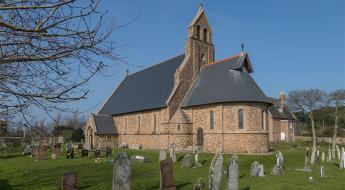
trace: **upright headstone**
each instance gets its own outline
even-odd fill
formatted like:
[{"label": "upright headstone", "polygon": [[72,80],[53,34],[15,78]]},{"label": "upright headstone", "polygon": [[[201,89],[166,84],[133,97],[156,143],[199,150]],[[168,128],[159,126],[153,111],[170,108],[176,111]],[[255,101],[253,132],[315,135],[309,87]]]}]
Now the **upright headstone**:
[{"label": "upright headstone", "polygon": [[310,160],[310,164],[313,165],[315,164],[316,154],[316,147],[312,147],[311,157]]},{"label": "upright headstone", "polygon": [[271,172],[272,175],[282,175],[284,174],[283,163],[283,156],[281,152],[279,150],[277,154],[276,153],[277,163],[274,167]]},{"label": "upright headstone", "polygon": [[227,170],[227,181],[226,190],[238,190],[239,188],[239,170],[238,161],[238,157],[237,155],[233,155],[229,162]]},{"label": "upright headstone", "polygon": [[321,160],[321,162],[325,162],[325,155],[324,151],[322,151]]},{"label": "upright headstone", "polygon": [[321,178],[325,178],[325,171],[324,166],[321,166],[320,169],[320,174]]},{"label": "upright headstone", "polygon": [[206,188],[206,186],[202,178],[199,178],[195,184],[194,185],[194,190],[205,190]]},{"label": "upright headstone", "polygon": [[62,190],[76,190],[77,188],[77,173],[64,173],[62,179]]},{"label": "upright headstone", "polygon": [[259,162],[258,161],[254,161],[251,166],[250,177],[254,177],[259,175]]},{"label": "upright headstone", "polygon": [[185,155],[184,155],[182,163],[182,168],[188,168],[192,167],[193,161],[193,156],[191,154],[187,154]]},{"label": "upright headstone", "polygon": [[264,166],[261,162],[261,164],[259,164],[258,169],[259,169],[259,173],[258,176],[261,177],[265,176],[264,171]]},{"label": "upright headstone", "polygon": [[160,161],[160,189],[163,190],[176,190],[175,183],[174,185],[173,172],[173,162],[171,159],[168,159]]},{"label": "upright headstone", "polygon": [[159,157],[159,161],[166,160],[166,151],[162,149],[161,151],[160,149]]},{"label": "upright headstone", "polygon": [[320,162],[320,151],[319,146],[316,151],[316,157],[315,162],[318,163]]},{"label": "upright headstone", "polygon": [[220,190],[221,182],[223,171],[223,158],[222,153],[216,153],[213,159],[212,159],[209,171],[209,190]]},{"label": "upright headstone", "polygon": [[345,152],[342,152],[341,155],[341,157],[339,165],[339,169],[344,169],[345,167]]},{"label": "upright headstone", "polygon": [[310,151],[309,147],[306,148],[305,157],[305,162],[304,169],[309,169],[310,167]]},{"label": "upright headstone", "polygon": [[174,143],[170,144],[170,157],[174,163],[175,161],[176,163],[176,152],[175,151],[176,145],[177,144]]},{"label": "upright headstone", "polygon": [[328,153],[327,162],[331,162],[332,160],[332,150],[330,149],[328,149]]},{"label": "upright headstone", "polygon": [[194,168],[198,168],[202,167],[202,165],[199,161],[199,148],[197,148],[197,149],[194,156],[195,160],[194,158],[194,163],[192,167]]},{"label": "upright headstone", "polygon": [[131,161],[127,154],[125,153],[121,153],[119,154],[118,154],[114,161],[113,175],[113,179],[112,190],[130,190],[131,167]]},{"label": "upright headstone", "polygon": [[336,145],[337,157],[339,161],[341,158],[341,154],[340,149],[338,145]]}]

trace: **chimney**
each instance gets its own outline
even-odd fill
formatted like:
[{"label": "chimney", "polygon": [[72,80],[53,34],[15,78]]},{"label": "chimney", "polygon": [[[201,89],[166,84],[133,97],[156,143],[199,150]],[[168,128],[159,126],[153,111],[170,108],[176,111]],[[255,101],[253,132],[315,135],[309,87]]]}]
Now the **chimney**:
[{"label": "chimney", "polygon": [[129,70],[127,68],[126,71],[125,77],[127,77],[129,74]]}]

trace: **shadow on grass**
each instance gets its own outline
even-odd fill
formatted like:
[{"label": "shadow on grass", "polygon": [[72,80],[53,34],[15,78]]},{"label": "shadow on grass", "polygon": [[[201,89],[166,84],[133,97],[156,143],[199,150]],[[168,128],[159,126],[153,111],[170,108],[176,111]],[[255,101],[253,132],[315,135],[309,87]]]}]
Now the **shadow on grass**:
[{"label": "shadow on grass", "polygon": [[11,185],[9,184],[7,180],[4,180],[0,179],[0,189],[3,190],[12,190],[13,189]]}]

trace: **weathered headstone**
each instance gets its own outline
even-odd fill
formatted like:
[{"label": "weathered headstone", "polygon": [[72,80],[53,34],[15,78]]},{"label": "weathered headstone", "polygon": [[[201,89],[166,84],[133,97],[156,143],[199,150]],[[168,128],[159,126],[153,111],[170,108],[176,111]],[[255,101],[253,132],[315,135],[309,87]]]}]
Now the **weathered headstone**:
[{"label": "weathered headstone", "polygon": [[160,149],[159,156],[159,161],[166,160],[166,151],[162,149],[161,151]]},{"label": "weathered headstone", "polygon": [[338,145],[336,145],[337,157],[339,161],[341,158],[341,154],[340,149]]},{"label": "weathered headstone", "polygon": [[324,166],[321,166],[320,169],[320,174],[321,178],[325,178],[326,176],[325,175],[325,171]]},{"label": "weathered headstone", "polygon": [[100,158],[101,153],[99,149],[100,148],[97,148],[94,153],[94,158],[98,159],[99,158]]},{"label": "weathered headstone", "polygon": [[276,154],[277,160],[277,165],[281,166],[282,167],[283,167],[284,161],[283,155],[282,152],[278,151],[277,156]]},{"label": "weathered headstone", "polygon": [[304,169],[310,169],[310,150],[308,146],[306,149],[305,156],[305,160]]},{"label": "weathered headstone", "polygon": [[212,190],[220,190],[221,182],[223,171],[223,157],[221,153],[216,153],[211,162],[210,168],[209,171],[209,189]]},{"label": "weathered headstone", "polygon": [[64,173],[62,179],[62,190],[76,190],[77,186],[77,173]]},{"label": "weathered headstone", "polygon": [[112,190],[130,190],[131,167],[131,161],[127,154],[125,153],[121,153],[119,154],[118,154],[114,161],[113,175],[113,179]]},{"label": "weathered headstone", "polygon": [[54,153],[52,153],[52,159],[56,159],[57,157],[58,156]]},{"label": "weathered headstone", "polygon": [[332,150],[330,149],[328,149],[328,153],[327,162],[331,162],[332,160]]},{"label": "weathered headstone", "polygon": [[276,153],[277,163],[274,167],[271,172],[272,175],[282,175],[284,174],[283,163],[283,156],[281,152],[279,150],[277,155]]},{"label": "weathered headstone", "polygon": [[174,163],[175,161],[176,163],[176,151],[175,153],[176,144],[174,143],[173,142],[170,146],[170,157]]},{"label": "weathered headstone", "polygon": [[254,161],[251,166],[250,177],[258,176],[260,171],[259,170],[259,162],[258,161]]},{"label": "weathered headstone", "polygon": [[63,144],[64,142],[64,137],[63,136],[59,136],[58,138],[58,142],[59,144]]},{"label": "weathered headstone", "polygon": [[105,153],[106,151],[106,157],[108,157],[112,155],[112,151],[111,147],[106,147]]},{"label": "weathered headstone", "polygon": [[84,149],[83,151],[82,149],[82,157],[84,158],[88,156],[88,150]]},{"label": "weathered headstone", "polygon": [[175,190],[176,188],[174,183],[173,174],[173,162],[171,159],[168,159],[160,161],[160,189],[163,190]]},{"label": "weathered headstone", "polygon": [[187,155],[184,155],[182,163],[182,168],[188,168],[192,167],[193,161],[193,155],[189,154],[185,154]]},{"label": "weathered headstone", "polygon": [[71,150],[67,150],[66,154],[66,158],[74,158],[74,150],[73,149]]},{"label": "weathered headstone", "polygon": [[324,151],[322,151],[321,160],[321,162],[325,162],[325,155]]},{"label": "weathered headstone", "polygon": [[23,152],[23,155],[31,155],[32,153],[32,146],[30,145],[26,145]]},{"label": "weathered headstone", "polygon": [[261,177],[265,176],[264,171],[264,166],[261,162],[261,164],[259,164],[258,169],[259,169],[259,173],[258,176]]},{"label": "weathered headstone", "polygon": [[319,146],[316,151],[316,155],[315,162],[318,163],[320,162],[320,153]]},{"label": "weathered headstone", "polygon": [[229,162],[227,170],[227,181],[226,190],[238,190],[239,188],[239,170],[238,161],[238,157],[237,155],[233,155]]},{"label": "weathered headstone", "polygon": [[195,185],[194,183],[194,190],[205,190],[206,188],[206,186],[202,178],[199,178],[196,183]]},{"label": "weathered headstone", "polygon": [[199,162],[199,148],[197,148],[194,156],[195,160],[194,161],[192,168],[198,168],[202,167],[202,163]]},{"label": "weathered headstone", "polygon": [[345,167],[345,152],[342,152],[341,155],[341,157],[339,165],[339,169],[344,169]]}]

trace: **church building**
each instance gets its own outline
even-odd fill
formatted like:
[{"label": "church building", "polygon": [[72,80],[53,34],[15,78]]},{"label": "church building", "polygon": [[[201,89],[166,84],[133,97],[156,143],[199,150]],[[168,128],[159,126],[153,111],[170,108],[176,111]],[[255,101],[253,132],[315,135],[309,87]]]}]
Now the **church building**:
[{"label": "church building", "polygon": [[205,14],[204,10],[201,6],[188,28],[188,34],[185,44],[185,52],[174,57],[132,74],[127,74],[97,114],[91,114],[84,130],[86,142],[91,148],[108,146],[115,147],[121,145],[137,145],[144,149],[166,149],[173,143],[177,149],[183,150],[195,145],[200,146],[204,152],[215,152],[217,148],[221,147],[222,151],[228,153],[266,153],[269,149],[269,107],[273,105],[272,99],[267,97],[251,76],[254,70],[248,54],[243,52],[215,62],[215,50],[212,40],[213,33]]}]

